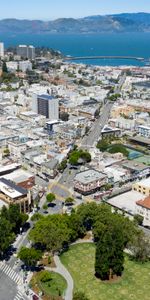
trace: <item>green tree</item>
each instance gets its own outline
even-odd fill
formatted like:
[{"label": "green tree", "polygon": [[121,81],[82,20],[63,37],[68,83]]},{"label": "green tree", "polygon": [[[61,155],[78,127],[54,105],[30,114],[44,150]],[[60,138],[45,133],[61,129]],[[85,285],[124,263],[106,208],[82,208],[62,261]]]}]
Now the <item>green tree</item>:
[{"label": "green tree", "polygon": [[6,219],[4,217],[0,216],[0,256],[4,254],[4,253],[14,240],[15,239],[15,235],[12,231],[12,227],[10,222]]},{"label": "green tree", "polygon": [[42,206],[43,210],[47,210],[48,209],[48,205],[46,204],[47,203],[43,204],[43,208]]},{"label": "green tree", "polygon": [[36,266],[38,259],[39,261],[42,257],[42,252],[39,250],[34,249],[36,248],[32,248],[22,247],[19,252],[18,255],[19,258],[23,261],[25,265],[29,267],[33,267]]},{"label": "green tree", "polygon": [[137,224],[138,225],[142,225],[143,223],[143,218],[144,220],[143,216],[142,216],[138,214],[134,215],[134,220]]},{"label": "green tree", "polygon": [[[96,277],[97,277],[103,280],[108,280],[109,278],[110,273],[109,260],[110,251],[112,245],[111,244],[111,239],[109,233],[105,234],[102,235],[100,240],[97,244],[96,248],[95,263],[95,273]],[[109,248],[110,245],[110,249]]]},{"label": "green tree", "polygon": [[64,160],[59,164],[58,169],[60,171],[64,171],[65,168],[66,170],[67,164],[67,160]]},{"label": "green tree", "polygon": [[31,218],[31,220],[34,221],[32,222],[37,221],[43,218],[43,215],[37,212],[37,213],[34,214]]},{"label": "green tree", "polygon": [[76,149],[72,151],[69,156],[69,163],[72,165],[78,165],[79,161],[79,159],[82,159],[83,163],[90,162],[91,160],[91,156],[89,152],[87,151],[85,151],[81,149],[80,150]]},{"label": "green tree", "polygon": [[129,153],[129,152],[126,148],[126,147],[120,144],[113,144],[115,145],[111,145],[108,150],[109,153],[119,153],[119,152],[123,154],[124,156],[128,157]]},{"label": "green tree", "polygon": [[68,227],[65,220],[65,217],[61,215],[52,215],[44,218],[38,221],[37,222],[32,230],[30,231],[29,236],[30,240],[35,243],[39,243],[47,248],[47,250],[56,251],[62,249],[64,244],[69,242],[71,233],[71,231]]},{"label": "green tree", "polygon": [[11,224],[13,232],[16,234],[20,232],[20,228],[25,224],[28,218],[28,215],[23,213],[20,213],[20,208],[18,204],[10,204],[9,208],[3,207],[1,211],[1,216],[8,220]]},{"label": "green tree", "polygon": [[2,72],[4,73],[8,73],[8,71],[7,66],[5,61],[3,61],[2,66]]},{"label": "green tree", "polygon": [[109,143],[104,139],[100,140],[99,140],[96,147],[101,151],[104,152],[108,149],[109,145]]},{"label": "green tree", "polygon": [[66,215],[64,215],[66,224],[70,231],[70,241],[73,242],[77,239],[79,238],[83,238],[86,232],[85,227],[83,225],[79,215],[75,212],[73,212],[69,217],[66,213]]},{"label": "green tree", "polygon": [[40,281],[45,283],[51,281],[52,279],[52,277],[49,271],[45,270],[41,272],[39,278]]},{"label": "green tree", "polygon": [[106,225],[102,225],[101,232],[99,229],[99,233],[98,242],[96,247],[95,266],[95,275],[99,278],[103,280],[107,280],[111,278],[114,274],[118,276],[122,274],[124,267],[123,268],[124,260],[124,252],[123,254],[124,246],[124,240],[123,233],[119,226],[115,223],[115,219],[113,220],[112,218],[111,226]]},{"label": "green tree", "polygon": [[138,231],[138,232],[134,237],[134,238],[128,245],[128,249],[131,251],[132,255],[131,257],[137,261],[144,263],[150,259],[150,238],[143,233],[143,231]]},{"label": "green tree", "polygon": [[65,199],[65,204],[67,204],[70,205],[68,204],[72,205],[73,204],[75,200],[73,198],[69,197]]},{"label": "green tree", "polygon": [[46,195],[46,198],[47,202],[51,203],[51,202],[55,200],[56,196],[55,198],[55,194],[51,193],[50,193]]}]

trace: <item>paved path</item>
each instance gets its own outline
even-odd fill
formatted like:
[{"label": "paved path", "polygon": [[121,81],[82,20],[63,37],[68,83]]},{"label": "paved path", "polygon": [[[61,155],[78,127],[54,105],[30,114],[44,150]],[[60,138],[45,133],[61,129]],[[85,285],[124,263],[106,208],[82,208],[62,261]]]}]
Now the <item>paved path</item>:
[{"label": "paved path", "polygon": [[65,300],[72,300],[73,296],[73,280],[69,272],[68,271],[61,262],[59,256],[55,255],[54,257],[54,261],[56,265],[56,268],[52,268],[46,267],[44,268],[51,271],[53,271],[60,274],[61,275],[65,278],[67,283],[67,287],[65,295]]}]

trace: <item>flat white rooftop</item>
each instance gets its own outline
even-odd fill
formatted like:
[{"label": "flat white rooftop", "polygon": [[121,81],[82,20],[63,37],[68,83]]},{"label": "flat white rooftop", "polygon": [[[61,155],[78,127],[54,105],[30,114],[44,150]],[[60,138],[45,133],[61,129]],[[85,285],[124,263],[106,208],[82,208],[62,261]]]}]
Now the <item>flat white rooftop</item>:
[{"label": "flat white rooftop", "polygon": [[20,197],[27,194],[27,191],[26,190],[22,188],[17,186],[11,182],[7,180],[4,178],[0,178],[0,191],[4,194],[13,199]]},{"label": "flat white rooftop", "polygon": [[150,188],[150,177],[146,178],[148,179],[144,179],[138,182],[138,184],[145,187]]},{"label": "flat white rooftop", "polygon": [[20,164],[14,163],[13,164],[9,164],[4,166],[2,164],[0,167],[0,173],[6,172],[10,170],[10,171],[16,168],[22,166]]},{"label": "flat white rooftop", "polygon": [[101,180],[106,177],[106,175],[93,169],[89,169],[91,170],[88,170],[81,172],[76,175],[75,180],[80,182],[84,184],[88,184],[89,183],[97,180]]},{"label": "flat white rooftop", "polygon": [[107,201],[108,203],[115,207],[123,210],[133,215],[136,213],[136,202],[144,198],[143,194],[140,193],[135,191],[131,191],[124,193],[112,198]]}]

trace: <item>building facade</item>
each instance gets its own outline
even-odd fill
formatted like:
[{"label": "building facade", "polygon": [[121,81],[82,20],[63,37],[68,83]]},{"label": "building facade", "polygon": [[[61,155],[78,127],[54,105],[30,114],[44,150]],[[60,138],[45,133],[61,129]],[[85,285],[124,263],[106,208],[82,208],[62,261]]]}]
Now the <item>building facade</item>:
[{"label": "building facade", "polygon": [[56,122],[59,118],[59,106],[58,99],[51,96],[47,94],[44,94],[40,95],[33,95],[32,102],[32,110],[38,114],[45,116],[48,119],[52,121],[52,120],[56,120]]},{"label": "building facade", "polygon": [[142,216],[143,218],[143,225],[148,226],[150,226],[150,196],[149,196],[145,198],[136,202],[136,212],[137,214]]},{"label": "building facade", "polygon": [[18,204],[20,208],[20,212],[26,213],[31,211],[32,202],[31,193],[29,192],[25,189],[21,187],[16,185],[10,181],[4,178],[0,178],[0,199],[9,205],[12,204]]},{"label": "building facade", "polygon": [[143,194],[143,195],[150,196],[150,177],[147,177],[149,178],[140,181],[133,184],[132,189]]},{"label": "building facade", "polygon": [[77,174],[74,180],[74,190],[84,195],[92,194],[100,189],[100,187],[104,186],[107,182],[107,175],[103,173],[97,171],[93,169],[88,169],[88,170],[81,172]]},{"label": "building facade", "polygon": [[3,58],[4,56],[4,43],[0,42],[0,58]]},{"label": "building facade", "polygon": [[17,48],[17,55],[18,55],[23,58],[26,59],[34,60],[35,58],[35,46],[34,48],[31,44],[30,46],[24,45],[19,45]]},{"label": "building facade", "polygon": [[139,135],[143,136],[147,138],[150,138],[150,126],[144,126],[140,125],[139,127],[138,125],[137,131],[138,129],[138,134],[141,134]]}]

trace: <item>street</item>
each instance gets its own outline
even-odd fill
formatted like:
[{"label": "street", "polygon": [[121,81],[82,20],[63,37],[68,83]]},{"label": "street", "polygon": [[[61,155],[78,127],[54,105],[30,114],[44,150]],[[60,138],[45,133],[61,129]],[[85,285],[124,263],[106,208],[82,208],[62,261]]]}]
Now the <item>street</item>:
[{"label": "street", "polygon": [[113,103],[107,102],[103,107],[100,114],[100,117],[94,122],[93,126],[87,135],[87,136],[84,137],[81,144],[81,148],[87,148],[87,149],[92,147],[96,141],[100,138],[101,131],[105,124],[107,124],[109,117],[110,112],[113,105]]},{"label": "street", "polygon": [[15,282],[7,275],[1,270],[0,271],[0,300],[16,300],[27,299],[22,296],[22,295],[18,293],[17,284],[16,282]]}]

